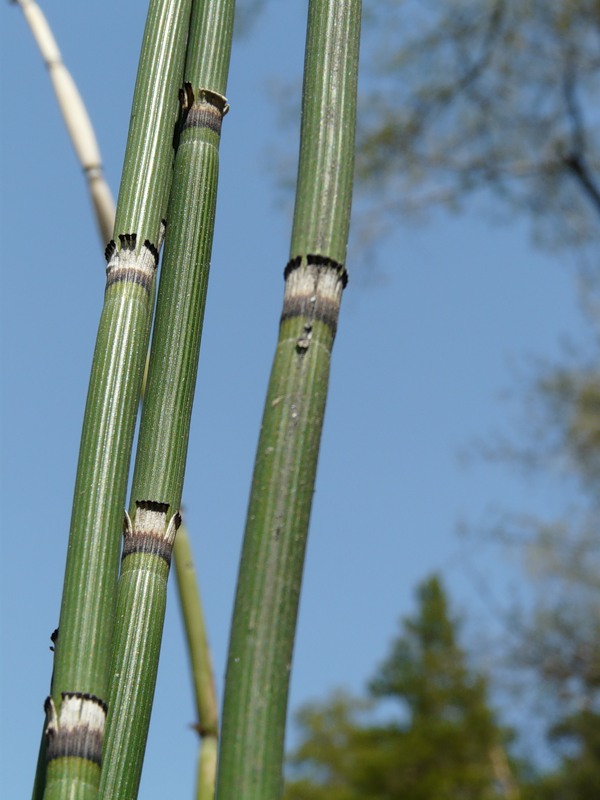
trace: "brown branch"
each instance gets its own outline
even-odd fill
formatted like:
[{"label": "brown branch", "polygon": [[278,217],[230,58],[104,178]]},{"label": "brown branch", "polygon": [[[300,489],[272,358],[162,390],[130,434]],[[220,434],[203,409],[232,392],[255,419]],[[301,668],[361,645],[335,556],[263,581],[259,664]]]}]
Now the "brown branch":
[{"label": "brown branch", "polygon": [[567,153],[562,160],[565,166],[570,173],[578,182],[591,201],[600,216],[600,188],[591,174],[581,155],[577,153]]}]

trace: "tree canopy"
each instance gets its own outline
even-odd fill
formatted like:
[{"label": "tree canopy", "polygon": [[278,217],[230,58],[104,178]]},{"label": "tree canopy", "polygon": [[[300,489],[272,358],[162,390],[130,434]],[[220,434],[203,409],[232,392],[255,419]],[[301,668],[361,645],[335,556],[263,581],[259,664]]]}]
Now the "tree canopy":
[{"label": "tree canopy", "polygon": [[[530,665],[546,690],[546,701],[563,710],[548,732],[557,757],[551,768],[538,769],[519,753],[521,740],[502,724],[489,701],[490,679],[471,665],[469,656],[460,643],[461,622],[450,611],[446,593],[439,577],[433,575],[417,588],[417,608],[414,615],[404,618],[387,654],[361,698],[338,692],[324,702],[306,706],[296,715],[301,741],[290,757],[290,778],[286,787],[285,800],[522,800],[587,800],[596,795],[600,786],[600,715],[597,646],[595,670],[577,669],[577,656],[589,667],[593,660],[574,650],[568,650],[556,634],[557,622],[538,619],[539,628],[529,631],[533,642],[527,653],[530,657],[538,647],[537,656]],[[569,621],[576,626],[584,620],[580,617]]]},{"label": "tree canopy", "polygon": [[[466,654],[458,642],[460,623],[450,613],[445,591],[439,578],[433,575],[417,588],[417,612],[402,621],[399,633],[368,687],[368,697],[361,700],[338,694],[324,704],[303,708],[298,717],[302,741],[292,757],[294,779],[288,784],[286,800],[376,800],[454,800],[458,798],[484,800],[510,796],[513,779],[505,748],[509,732],[501,727],[489,703],[486,678],[470,667]],[[392,716],[380,722],[384,707]]]},{"label": "tree canopy", "polygon": [[396,222],[407,210],[426,209],[437,203],[459,208],[469,196],[483,189],[493,189],[509,206],[532,217],[537,235],[552,246],[597,243],[600,238],[600,122],[595,101],[600,87],[600,3],[596,0],[457,0],[424,4],[414,0],[388,0],[366,6],[366,34],[378,40],[376,63],[363,63],[364,87],[357,173],[369,192],[377,186],[369,201],[377,219]]}]

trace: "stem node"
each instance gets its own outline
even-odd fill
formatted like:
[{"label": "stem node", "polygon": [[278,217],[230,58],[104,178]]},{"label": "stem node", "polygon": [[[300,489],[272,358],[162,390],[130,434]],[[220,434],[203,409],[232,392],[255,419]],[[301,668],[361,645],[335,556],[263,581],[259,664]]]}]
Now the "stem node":
[{"label": "stem node", "polygon": [[78,692],[61,692],[62,701],[58,713],[52,697],[48,697],[45,703],[47,747],[47,761],[49,762],[56,758],[69,757],[79,757],[100,765],[107,708],[106,703],[94,695]]},{"label": "stem node", "polygon": [[179,512],[175,513],[167,525],[168,504],[154,501],[144,500],[136,502],[136,510],[133,525],[127,513],[126,514],[122,560],[134,553],[151,554],[163,558],[169,566],[177,530],[181,523],[181,516]]}]

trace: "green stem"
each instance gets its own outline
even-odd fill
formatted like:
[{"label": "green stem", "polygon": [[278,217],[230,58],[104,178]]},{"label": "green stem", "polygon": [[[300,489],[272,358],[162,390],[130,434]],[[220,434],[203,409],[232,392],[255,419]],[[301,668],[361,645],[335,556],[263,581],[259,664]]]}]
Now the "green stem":
[{"label": "green stem", "polygon": [[[130,504],[131,522],[126,535],[118,603],[109,706],[100,789],[100,798],[136,798],[138,789],[155,685],[166,600],[166,581],[182,492],[214,228],[221,123],[227,107],[224,96],[230,54],[234,4],[231,0],[193,1],[184,86],[180,93],[182,116],[168,215],[168,228],[160,282],[147,382],[144,399]],[[144,659],[133,657],[144,649]]]},{"label": "green stem", "polygon": [[310,0],[307,34],[300,157],[294,222],[279,337],[269,383],[255,465],[240,568],[227,667],[217,785],[217,800],[271,800],[281,795],[283,754],[288,688],[305,549],[328,383],[330,358],[346,274],[344,266],[350,217],[360,16],[360,0]]},{"label": "green stem", "polygon": [[130,458],[145,355],[148,344],[161,225],[171,173],[173,128],[176,117],[176,86],[181,78],[186,17],[185,4],[174,0],[153,0],[148,14],[136,87],[115,228],[115,240],[107,249],[107,281],[87,399],[76,482],[55,661],[52,696],[47,703],[47,772],[44,799],[97,797],[108,685],[108,670],[112,643],[121,530]]},{"label": "green stem", "polygon": [[190,542],[186,528],[182,525],[179,529],[175,543],[175,567],[180,603],[187,639],[196,704],[197,720],[195,727],[199,734],[201,741],[197,781],[196,800],[212,800],[215,791],[218,727],[218,714],[215,684],[210,652]]}]

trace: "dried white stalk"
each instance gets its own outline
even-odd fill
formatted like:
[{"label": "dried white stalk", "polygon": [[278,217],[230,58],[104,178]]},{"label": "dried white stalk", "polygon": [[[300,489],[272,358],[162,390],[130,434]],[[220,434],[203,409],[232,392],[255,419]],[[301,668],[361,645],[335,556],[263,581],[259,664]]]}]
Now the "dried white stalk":
[{"label": "dried white stalk", "polygon": [[28,23],[50,75],[59,106],[78,159],[85,173],[103,245],[112,239],[115,213],[113,197],[103,174],[100,152],[90,119],[80,94],[71,75],[63,63],[61,54],[46,18],[38,5],[32,0],[16,0]]}]

